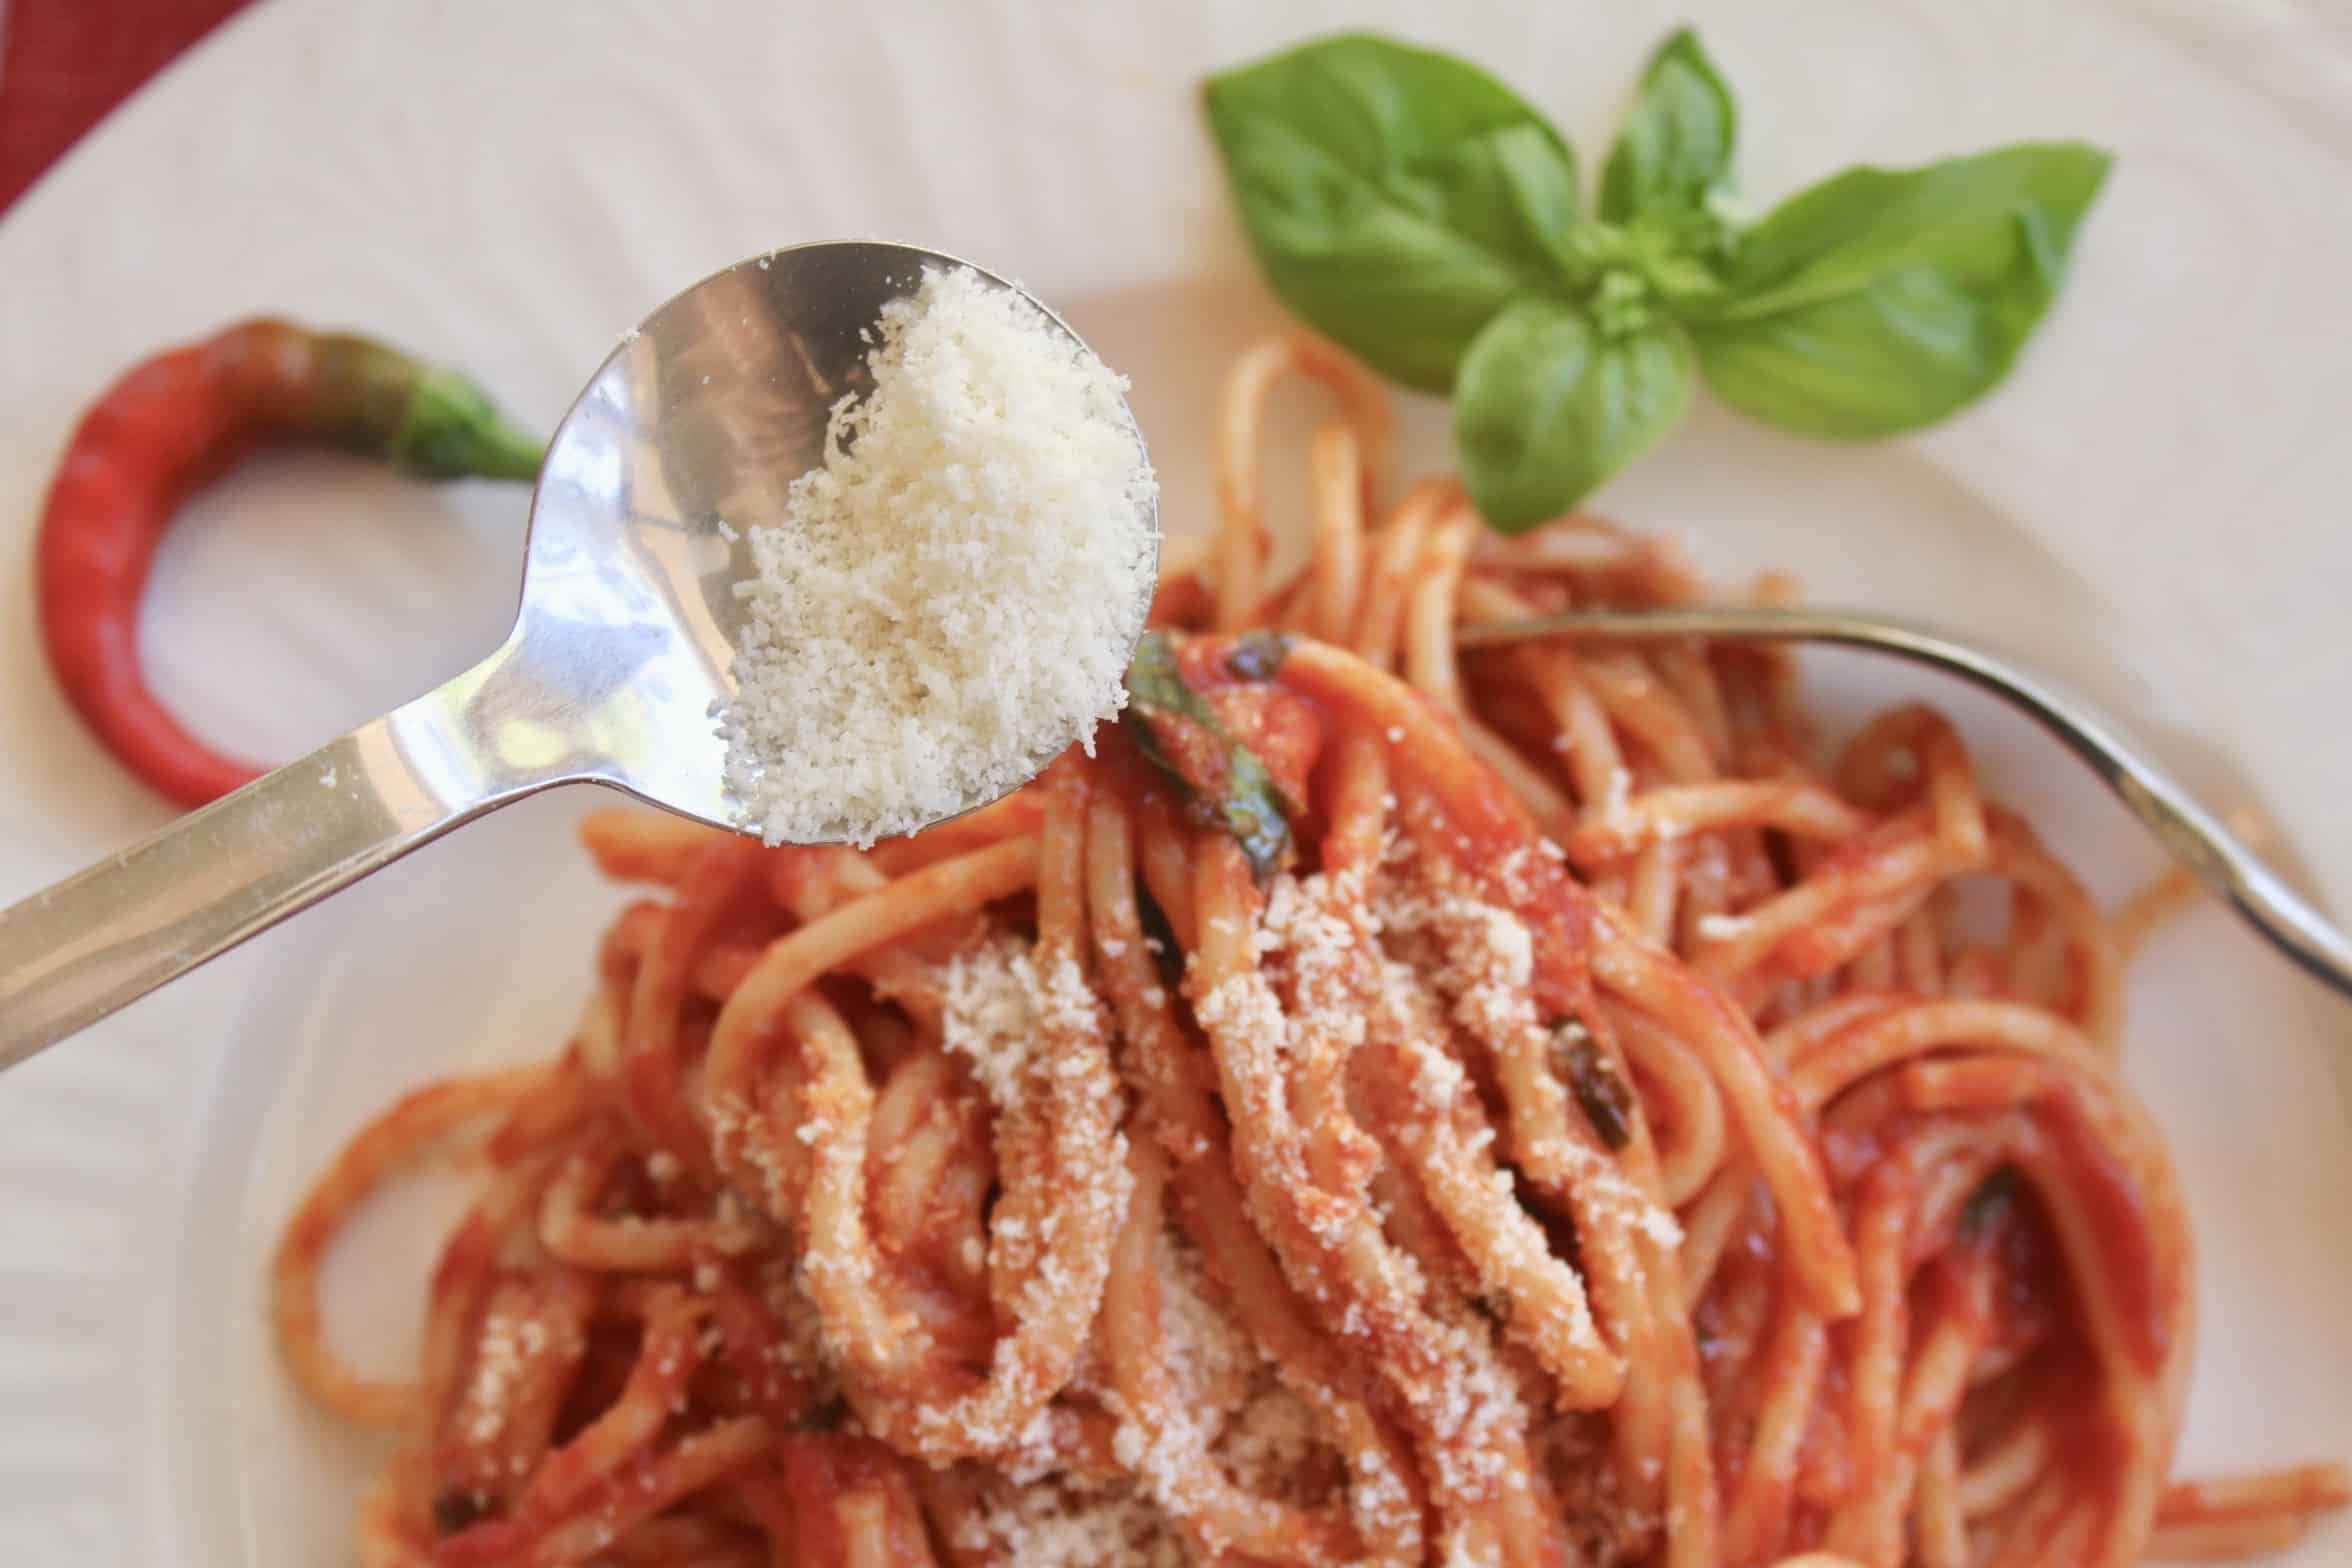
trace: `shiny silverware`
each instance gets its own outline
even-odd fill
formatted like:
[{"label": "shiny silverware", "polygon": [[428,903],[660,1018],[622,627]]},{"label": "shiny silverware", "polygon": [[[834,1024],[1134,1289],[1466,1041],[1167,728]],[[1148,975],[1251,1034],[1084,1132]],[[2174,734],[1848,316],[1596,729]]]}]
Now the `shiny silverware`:
[{"label": "shiny silverware", "polygon": [[754,573],[747,530],[778,517],[791,481],[821,461],[828,409],[866,380],[867,333],[888,301],[917,289],[925,265],[969,265],[929,251],[877,242],[838,242],[783,249],[721,271],[663,304],[609,355],[558,427],[534,491],[519,615],[502,648],[441,687],[0,914],[0,1068],[11,1066],[453,828],[546,787],[590,781],[717,826],[734,826],[712,706],[733,694],[730,666],[744,609],[733,588]]},{"label": "shiny silverware", "polygon": [[2040,676],[1944,633],[1912,622],[1830,609],[1724,606],[1691,606],[1636,610],[1584,610],[1458,628],[1463,646],[1499,646],[1522,641],[1566,637],[1631,640],[1697,637],[1823,643],[1879,652],[1947,671],[2003,699],[2059,739],[2149,828],[2172,858],[2211,887],[2280,951],[2340,994],[2352,998],[2352,945],[2321,913],[2270,870],[2246,844],[2083,698]]}]

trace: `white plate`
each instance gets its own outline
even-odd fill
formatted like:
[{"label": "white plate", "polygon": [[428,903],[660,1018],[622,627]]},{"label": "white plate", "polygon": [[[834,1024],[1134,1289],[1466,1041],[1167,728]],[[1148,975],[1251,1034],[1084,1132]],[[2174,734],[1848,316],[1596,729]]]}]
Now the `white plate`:
[{"label": "white plate", "polygon": [[[1444,43],[1501,69],[1596,155],[1646,47],[1694,10],[1743,95],[1749,187],[1766,199],[1863,153],[1895,163],[2032,135],[2088,135],[2120,150],[2119,173],[2086,233],[2073,290],[2016,379],[1981,410],[1909,448],[1812,448],[1709,410],[1604,498],[1628,520],[1680,530],[1726,576],[1772,561],[1799,566],[1818,595],[1932,613],[2029,651],[2110,697],[2219,799],[2260,798],[2339,901],[2352,896],[2352,644],[2338,631],[2352,554],[2341,511],[2352,455],[2331,429],[2352,392],[2340,291],[2352,80],[2327,31],[2281,8],[1819,3],[1800,19],[1735,4],[1447,7],[1380,0],[1297,6],[810,8],[650,3],[263,7],[234,23],[114,118],[0,226],[0,535],[0,899],[62,874],[164,818],[69,724],[39,668],[28,617],[25,534],[73,412],[133,357],[256,309],[360,326],[475,370],[525,417],[548,423],[621,327],[710,267],[789,239],[870,232],[944,244],[1021,275],[1132,375],[1176,527],[1206,516],[1204,423],[1221,358],[1265,320],[1194,117],[1199,74],[1310,30],[1376,24]],[[343,1560],[348,1492],[365,1454],[292,1401],[267,1356],[257,1276],[273,1230],[306,1173],[396,1086],[461,1063],[547,1050],[570,1019],[607,908],[564,831],[584,801],[558,797],[472,829],[0,1083],[0,1562],[275,1566]],[[2135,982],[2134,1074],[2174,1140],[2200,1225],[2206,1318],[2184,1459],[2208,1467],[2352,1453],[2352,1127],[2344,1065],[2352,1026],[2220,915],[2201,913]],[[429,493],[324,459],[286,462],[224,486],[167,546],[149,631],[163,688],[223,741],[287,756],[451,673],[496,638],[512,601],[521,494],[485,486]],[[1999,788],[2034,810],[2103,891],[2121,890],[2155,862],[2114,809],[2037,735],[1944,690]],[[412,1328],[431,1194],[383,1216],[330,1283],[336,1316],[371,1359],[397,1356]],[[1816,670],[1825,699],[1846,710],[1922,681],[1844,660]],[[2352,1550],[2341,1524],[2292,1560],[2316,1568]],[[1421,409],[1418,457],[1443,458]]]}]

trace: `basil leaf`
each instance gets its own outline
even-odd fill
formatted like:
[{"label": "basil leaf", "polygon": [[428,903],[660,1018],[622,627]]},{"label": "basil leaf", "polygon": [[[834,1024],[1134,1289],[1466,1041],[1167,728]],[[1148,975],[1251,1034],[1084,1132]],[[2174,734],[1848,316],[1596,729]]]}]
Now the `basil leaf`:
[{"label": "basil leaf", "polygon": [[2017,1166],[2004,1164],[1992,1170],[1964,1205],[1957,1225],[1962,1239],[1979,1240],[2013,1211],[2020,1195],[2021,1177]]},{"label": "basil leaf", "polygon": [[1185,956],[1169,918],[1162,907],[1151,894],[1145,878],[1139,875],[1132,879],[1138,916],[1146,948],[1153,958],[1163,984],[1172,989],[1179,987],[1185,972]]},{"label": "basil leaf", "polygon": [[1125,677],[1132,707],[1174,714],[1222,734],[1218,718],[1204,697],[1181,679],[1174,642],[1166,631],[1154,630],[1146,632],[1138,641]]},{"label": "basil leaf", "polygon": [[1464,358],[1456,397],[1455,433],[1467,488],[1488,522],[1502,532],[1519,532],[1565,512],[1617,469],[1656,443],[1685,414],[1694,380],[1689,340],[1673,322],[1654,320],[1606,333],[1584,309],[1570,303],[1533,297],[1510,305],[1477,338]]},{"label": "basil leaf", "polygon": [[1594,1132],[1611,1151],[1621,1151],[1631,1143],[1634,1105],[1630,1091],[1616,1073],[1582,1021],[1570,1015],[1552,1025],[1551,1054],[1567,1078]]},{"label": "basil leaf", "polygon": [[[1173,642],[1165,631],[1153,629],[1140,638],[1125,678],[1129,694],[1128,714],[1139,720],[1130,732],[1141,754],[1185,789],[1206,819],[1230,833],[1261,882],[1288,859],[1291,846],[1289,820],[1296,812],[1257,753],[1227,730],[1206,698],[1182,679]],[[1214,790],[1186,772],[1154,731],[1155,722],[1178,718],[1207,732],[1221,748]],[[1263,678],[1272,678],[1289,646],[1279,634],[1252,634],[1234,648],[1264,668]]]},{"label": "basil leaf", "polygon": [[1292,842],[1288,818],[1295,812],[1256,753],[1238,740],[1231,744],[1225,785],[1220,798],[1208,804],[1215,820],[1236,841],[1256,877],[1262,882],[1288,860]]},{"label": "basil leaf", "polygon": [[1997,384],[2061,288],[2075,232],[2107,174],[2110,156],[2085,144],[2024,144],[1905,172],[1857,167],[1796,195],[1741,237],[1721,302],[1688,315],[1708,383],[1725,401],[1759,418],[1812,434],[1869,438],[1912,429],[1945,416]]},{"label": "basil leaf", "polygon": [[1227,670],[1241,680],[1254,683],[1271,680],[1277,675],[1297,639],[1289,632],[1261,629],[1245,633],[1236,638],[1225,660]]},{"label": "basil leaf", "polygon": [[1605,165],[1599,199],[1601,218],[1624,223],[1643,213],[1704,213],[1708,197],[1728,180],[1735,150],[1738,114],[1731,90],[1706,54],[1692,29],[1677,30],[1654,54],[1642,76],[1638,98],[1628,114]]},{"label": "basil leaf", "polygon": [[1447,390],[1469,341],[1509,299],[1552,280],[1559,267],[1558,240],[1580,215],[1577,173],[1571,149],[1541,115],[1496,79],[1463,61],[1366,33],[1323,39],[1207,80],[1205,110],[1253,248],[1275,292],[1294,313],[1392,378],[1427,391]]}]

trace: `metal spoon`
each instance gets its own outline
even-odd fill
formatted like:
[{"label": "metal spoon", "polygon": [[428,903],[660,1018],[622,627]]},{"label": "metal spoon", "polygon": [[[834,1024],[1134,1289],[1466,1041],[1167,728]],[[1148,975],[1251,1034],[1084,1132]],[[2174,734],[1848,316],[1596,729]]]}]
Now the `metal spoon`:
[{"label": "metal spoon", "polygon": [[15,1064],[462,823],[553,785],[593,782],[720,827],[736,827],[711,708],[734,692],[730,668],[743,609],[732,589],[753,571],[746,530],[778,517],[791,481],[820,462],[829,407],[867,382],[865,334],[890,299],[914,292],[927,265],[969,266],[940,253],[885,243],[835,242],[784,249],[719,272],[664,303],[607,358],[556,430],[533,495],[519,618],[500,649],[445,685],[0,913],[0,1069]]},{"label": "metal spoon", "polygon": [[2175,861],[2204,881],[2281,952],[2340,994],[2352,998],[2352,945],[2317,909],[2296,894],[2184,787],[2133,745],[2084,698],[1998,657],[1921,624],[1840,610],[1704,605],[1644,610],[1586,610],[1460,627],[1457,638],[1465,646],[1497,646],[1534,639],[1571,636],[1634,640],[1699,637],[1819,642],[1877,651],[1948,671],[1999,697],[2057,737],[2148,827]]}]

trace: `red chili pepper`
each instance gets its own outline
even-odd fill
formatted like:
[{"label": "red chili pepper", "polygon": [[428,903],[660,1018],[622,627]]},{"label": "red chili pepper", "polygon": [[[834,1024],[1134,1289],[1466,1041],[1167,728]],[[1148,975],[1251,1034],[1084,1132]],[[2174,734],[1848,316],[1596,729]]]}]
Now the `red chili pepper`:
[{"label": "red chili pepper", "polygon": [[47,656],[70,704],[111,753],[153,787],[183,805],[199,806],[252,780],[262,769],[219,753],[190,734],[147,686],[140,659],[136,619],[157,546],[185,500],[261,444],[290,442],[339,446],[434,479],[469,475],[530,480],[537,472],[543,446],[507,423],[471,382],[360,336],[314,333],[280,320],[258,319],[233,326],[206,341],[166,351],[126,372],[86,413],[71,439],[49,492],[37,539],[37,607]]}]

